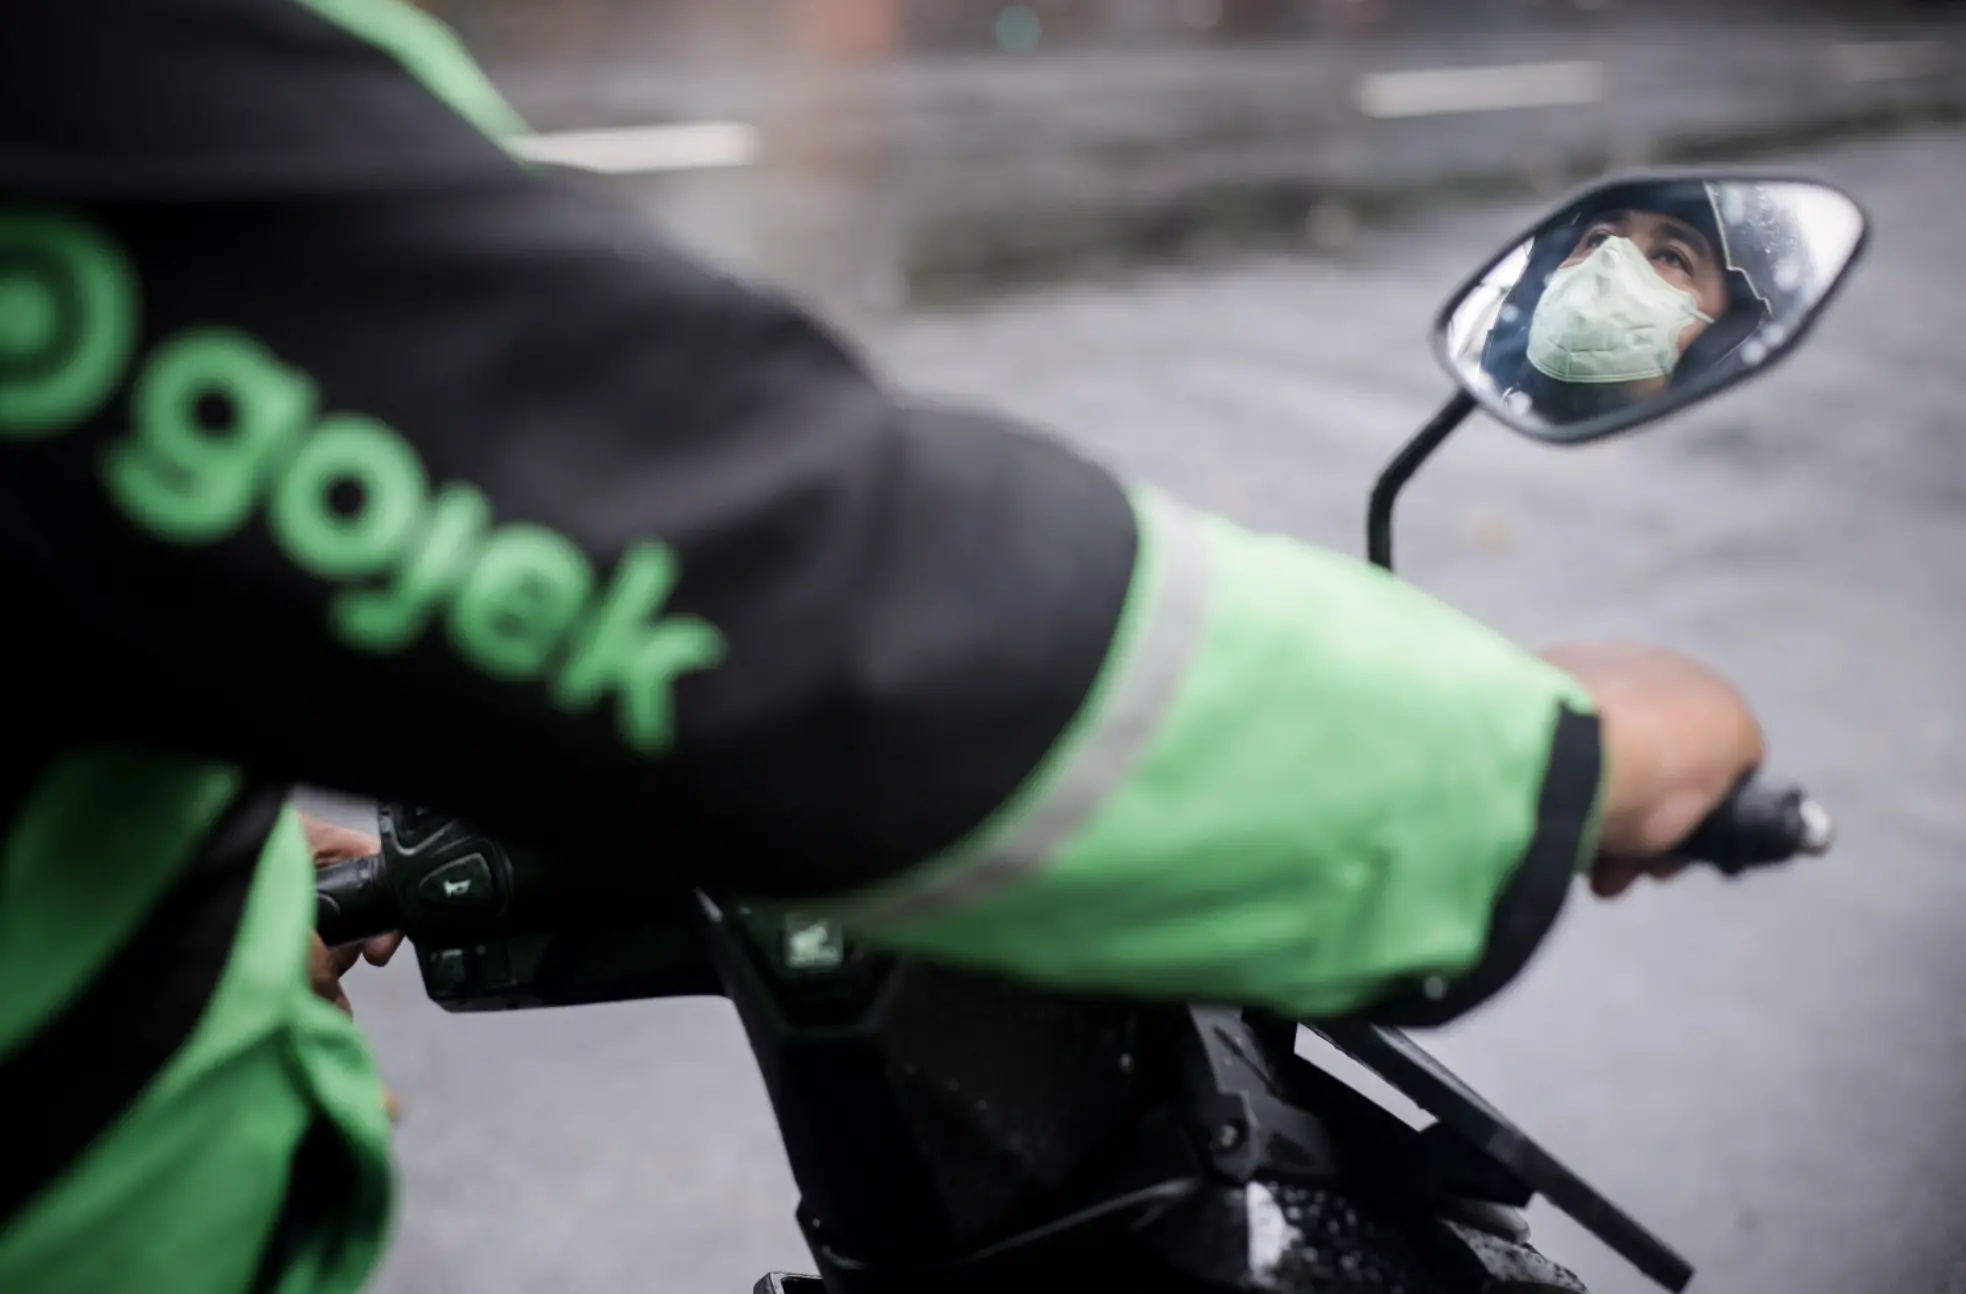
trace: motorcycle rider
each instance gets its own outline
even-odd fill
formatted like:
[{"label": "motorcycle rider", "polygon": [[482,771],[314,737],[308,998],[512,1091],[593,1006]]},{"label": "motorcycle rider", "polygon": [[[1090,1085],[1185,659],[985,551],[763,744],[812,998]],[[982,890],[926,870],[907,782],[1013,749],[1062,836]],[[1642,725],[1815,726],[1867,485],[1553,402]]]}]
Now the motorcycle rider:
[{"label": "motorcycle rider", "polygon": [[1561,649],[1542,659],[1367,565],[1198,513],[1002,419],[911,401],[879,384],[832,334],[785,300],[698,265],[649,237],[633,211],[513,157],[517,118],[439,24],[384,0],[15,0],[0,18],[0,555],[17,627],[0,867],[0,1092],[20,1118],[0,1172],[0,1288],[50,1294],[353,1291],[373,1266],[391,1214],[387,1123],[375,1068],[345,1015],[308,992],[309,846],[286,789],[305,782],[443,809],[554,855],[604,902],[701,884],[840,916],[880,944],[1070,988],[1228,1000],[1416,1025],[1449,1019],[1490,998],[1524,966],[1583,869],[1608,893],[1667,855],[1760,757],[1760,730],[1731,686],[1683,658],[1644,648]]},{"label": "motorcycle rider", "polygon": [[1792,219],[1766,185],[1675,180],[1636,183],[1605,192],[1533,241],[1523,273],[1500,303],[1480,361],[1505,398],[1557,424],[1578,422],[1685,384],[1737,354],[1759,328],[1790,315],[1809,264]]}]

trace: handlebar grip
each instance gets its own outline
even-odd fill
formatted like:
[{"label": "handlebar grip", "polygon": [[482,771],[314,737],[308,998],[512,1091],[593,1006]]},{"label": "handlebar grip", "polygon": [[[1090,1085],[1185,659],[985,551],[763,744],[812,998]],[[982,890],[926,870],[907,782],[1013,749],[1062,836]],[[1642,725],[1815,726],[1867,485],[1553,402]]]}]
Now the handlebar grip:
[{"label": "handlebar grip", "polygon": [[1690,860],[1709,864],[1730,877],[1751,869],[1786,862],[1799,855],[1820,856],[1828,851],[1835,838],[1834,823],[1825,809],[1796,784],[1769,783],[1752,774],[1698,828],[1679,851]]},{"label": "handlebar grip", "polygon": [[332,948],[401,929],[401,912],[394,892],[388,882],[383,857],[378,853],[344,861],[316,870],[315,881],[317,904],[316,929],[323,942]]}]

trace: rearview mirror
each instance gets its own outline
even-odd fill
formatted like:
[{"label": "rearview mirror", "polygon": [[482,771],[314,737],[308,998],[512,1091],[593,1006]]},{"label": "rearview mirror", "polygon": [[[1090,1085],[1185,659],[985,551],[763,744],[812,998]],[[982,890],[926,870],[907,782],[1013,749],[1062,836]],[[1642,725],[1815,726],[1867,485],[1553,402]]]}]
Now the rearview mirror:
[{"label": "rearview mirror", "polygon": [[1468,394],[1499,421],[1540,440],[1565,443],[1592,441],[1647,422],[1761,372],[1796,346],[1837,289],[1865,245],[1868,221],[1852,198],[1822,181],[1709,173],[1650,173],[1604,181],[1575,195],[1509,246],[1450,299],[1437,320],[1435,342],[1440,360]]}]

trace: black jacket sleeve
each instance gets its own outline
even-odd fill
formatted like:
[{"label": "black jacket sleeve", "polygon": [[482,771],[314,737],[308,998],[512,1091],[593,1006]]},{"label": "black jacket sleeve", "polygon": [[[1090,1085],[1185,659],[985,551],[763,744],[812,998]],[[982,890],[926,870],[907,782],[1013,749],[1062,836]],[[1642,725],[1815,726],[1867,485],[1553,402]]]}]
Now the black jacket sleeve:
[{"label": "black jacket sleeve", "polygon": [[0,15],[0,559],[34,673],[17,675],[9,705],[56,701],[61,735],[135,739],[240,760],[269,775],[445,808],[518,839],[670,882],[723,884],[775,897],[834,892],[890,875],[960,836],[1018,785],[1079,707],[1107,651],[1134,559],[1134,514],[1113,478],[1050,440],[976,415],[910,404],[879,385],[844,346],[792,304],[679,256],[597,188],[518,163],[384,51],[290,0],[17,0]]}]

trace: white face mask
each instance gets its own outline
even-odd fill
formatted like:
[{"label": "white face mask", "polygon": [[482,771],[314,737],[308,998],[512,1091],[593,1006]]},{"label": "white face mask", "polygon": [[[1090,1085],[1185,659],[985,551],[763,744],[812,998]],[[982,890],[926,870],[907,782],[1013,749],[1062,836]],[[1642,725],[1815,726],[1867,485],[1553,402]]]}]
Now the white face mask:
[{"label": "white face mask", "polygon": [[1680,338],[1691,323],[1715,320],[1699,310],[1696,296],[1665,281],[1632,239],[1613,235],[1583,261],[1554,271],[1532,317],[1526,354],[1530,363],[1545,376],[1572,383],[1619,383],[1669,376],[1680,358]]}]

